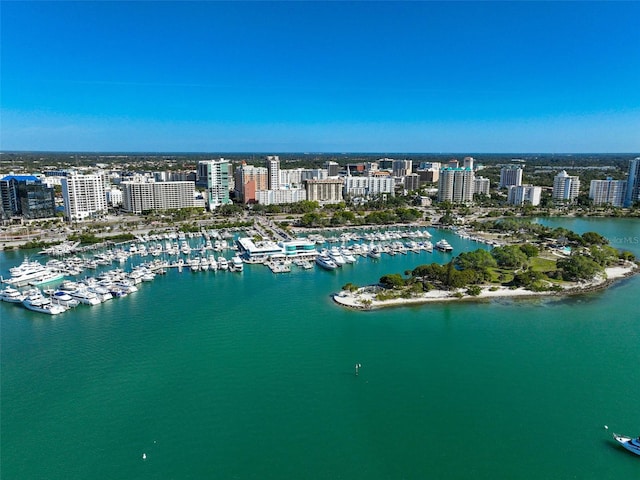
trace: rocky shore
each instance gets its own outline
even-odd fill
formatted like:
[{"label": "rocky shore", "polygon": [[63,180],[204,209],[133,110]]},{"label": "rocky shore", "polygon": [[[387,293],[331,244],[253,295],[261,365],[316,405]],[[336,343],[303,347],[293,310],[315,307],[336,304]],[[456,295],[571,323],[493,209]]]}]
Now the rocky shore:
[{"label": "rocky shore", "polygon": [[331,296],[339,306],[360,310],[368,310],[392,307],[414,305],[436,302],[463,301],[475,301],[502,297],[507,298],[519,298],[549,296],[561,296],[582,294],[604,289],[621,279],[637,274],[640,270],[637,263],[625,261],[624,265],[606,268],[605,275],[599,276],[588,282],[579,282],[570,284],[564,287],[562,291],[549,291],[537,292],[520,288],[513,289],[505,286],[485,285],[481,286],[482,290],[479,295],[473,296],[466,294],[466,289],[461,289],[449,291],[443,290],[434,290],[408,298],[396,298],[385,300],[376,300],[376,294],[380,287],[374,286],[361,287],[355,292],[343,290]]}]

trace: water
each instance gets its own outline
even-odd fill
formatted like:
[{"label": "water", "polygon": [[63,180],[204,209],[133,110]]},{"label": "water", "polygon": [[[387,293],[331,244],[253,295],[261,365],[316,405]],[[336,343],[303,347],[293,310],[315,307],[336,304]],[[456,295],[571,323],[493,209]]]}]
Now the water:
[{"label": "water", "polygon": [[[96,307],[83,306],[52,319],[12,305],[0,304],[2,360],[1,474],[3,479],[224,478],[299,478],[320,479],[457,478],[579,479],[639,478],[640,460],[613,444],[611,430],[640,436],[640,376],[638,365],[640,355],[639,276],[621,282],[607,291],[571,298],[444,304],[365,312],[348,311],[335,306],[328,295],[347,283],[373,283],[384,273],[402,272],[424,262],[447,261],[444,253],[384,257],[381,261],[360,258],[357,264],[333,272],[295,269],[290,274],[274,275],[265,267],[247,265],[243,274],[171,272],[131,295]],[[607,236],[640,238],[640,222],[622,220],[574,221],[569,225],[575,231],[597,230]],[[438,230],[433,241],[445,236],[458,252],[478,245]],[[2,258],[2,271],[20,261],[21,254],[7,251]],[[628,241],[628,247],[640,256],[640,246]],[[354,376],[354,363],[363,364],[358,376]]]}]

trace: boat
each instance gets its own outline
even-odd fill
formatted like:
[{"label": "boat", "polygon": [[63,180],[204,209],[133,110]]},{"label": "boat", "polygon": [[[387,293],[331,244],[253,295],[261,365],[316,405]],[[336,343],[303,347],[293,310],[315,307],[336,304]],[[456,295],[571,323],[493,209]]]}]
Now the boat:
[{"label": "boat", "polygon": [[329,250],[328,255],[338,266],[342,266],[342,265],[346,264],[346,261],[340,252],[338,248],[334,246]]},{"label": "boat", "polygon": [[81,303],[89,305],[97,305],[101,303],[100,298],[94,293],[85,288],[78,288],[78,289],[69,293],[70,296]]},{"label": "boat", "polygon": [[231,265],[230,269],[233,271],[238,272],[242,272],[243,270],[243,262],[241,258],[237,255],[236,255],[232,257],[231,261]]},{"label": "boat", "polygon": [[636,438],[629,437],[624,435],[620,435],[613,432],[613,436],[616,441],[621,444],[624,448],[637,455],[640,455],[640,436]]},{"label": "boat", "polygon": [[453,247],[449,244],[447,240],[443,239],[442,239],[437,242],[436,241],[435,247],[436,249],[444,252],[449,252],[453,251]]},{"label": "boat", "polygon": [[26,258],[20,265],[10,268],[11,279],[3,279],[3,282],[15,287],[21,287],[29,284],[33,284],[50,282],[61,279],[64,275],[59,272],[56,272],[36,261],[30,261]]},{"label": "boat", "polygon": [[9,286],[0,291],[0,300],[11,303],[20,303],[24,300],[25,296],[18,290]]},{"label": "boat", "polygon": [[36,312],[54,315],[62,313],[66,311],[66,307],[59,305],[53,304],[51,300],[42,295],[39,289],[30,289],[22,302],[23,306],[28,309]]},{"label": "boat", "polygon": [[70,308],[78,306],[80,302],[72,297],[68,292],[58,290],[53,292],[50,297],[55,304],[61,305],[65,307]]},{"label": "boat", "polygon": [[221,270],[228,270],[229,264],[226,258],[221,256],[218,259],[218,268]]},{"label": "boat", "polygon": [[316,257],[315,262],[320,266],[328,270],[333,270],[339,267],[338,266],[328,255],[325,255],[321,254]]},{"label": "boat", "polygon": [[381,257],[381,253],[379,247],[377,246],[372,246],[369,250],[367,254],[367,256],[371,258],[378,259]]}]

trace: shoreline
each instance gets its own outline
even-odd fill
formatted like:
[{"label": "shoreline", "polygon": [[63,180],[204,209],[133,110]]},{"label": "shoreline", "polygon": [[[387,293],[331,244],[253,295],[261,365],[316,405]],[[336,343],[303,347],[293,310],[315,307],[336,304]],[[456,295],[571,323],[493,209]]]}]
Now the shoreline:
[{"label": "shoreline", "polygon": [[343,290],[331,295],[334,302],[343,307],[356,310],[373,310],[385,308],[421,305],[430,303],[460,301],[483,301],[498,298],[508,298],[557,297],[583,294],[603,290],[620,280],[633,276],[640,273],[640,266],[633,262],[627,262],[625,265],[605,268],[606,277],[598,277],[588,282],[578,282],[566,287],[561,291],[549,291],[537,292],[520,288],[513,289],[504,286],[488,285],[481,285],[482,290],[480,294],[475,297],[464,293],[466,289],[460,289],[451,291],[443,290],[433,290],[411,298],[397,298],[379,301],[375,299],[377,286],[372,285],[360,288],[355,293]]}]

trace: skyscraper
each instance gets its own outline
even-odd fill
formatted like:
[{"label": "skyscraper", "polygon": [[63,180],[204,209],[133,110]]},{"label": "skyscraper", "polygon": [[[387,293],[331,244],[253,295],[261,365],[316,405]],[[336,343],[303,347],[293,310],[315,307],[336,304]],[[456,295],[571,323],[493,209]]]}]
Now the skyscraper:
[{"label": "skyscraper", "polygon": [[205,175],[201,175],[206,178],[207,197],[208,210],[213,211],[219,206],[232,203],[229,197],[229,161],[222,158],[218,160],[212,160],[200,161],[197,169]]},{"label": "skyscraper", "polygon": [[554,177],[554,182],[552,196],[554,200],[571,202],[576,199],[579,193],[580,181],[578,176],[571,176],[564,170]]},{"label": "skyscraper", "polygon": [[624,203],[627,181],[623,180],[612,180],[610,177],[605,180],[591,180],[590,184],[589,197],[592,200],[594,205],[607,204],[617,207],[622,207]]},{"label": "skyscraper", "polygon": [[522,185],[523,173],[522,167],[515,165],[510,165],[501,168],[500,175],[500,179],[499,188],[507,188],[510,186],[517,186]]},{"label": "skyscraper", "polygon": [[438,202],[448,201],[455,203],[464,203],[473,201],[475,175],[473,171],[469,169],[459,168],[445,168],[440,171],[440,179],[438,185]]},{"label": "skyscraper", "polygon": [[268,190],[278,190],[280,187],[280,161],[278,156],[267,156],[266,161],[266,166],[269,175],[268,180]]},{"label": "skyscraper", "polygon": [[79,221],[97,215],[106,214],[108,210],[106,196],[106,192],[108,185],[107,175],[101,174],[82,175],[76,172],[71,172],[61,180],[65,211],[65,218],[70,221]]},{"label": "skyscraper", "polygon": [[624,204],[625,207],[631,207],[636,202],[640,202],[640,156],[630,161]]}]

